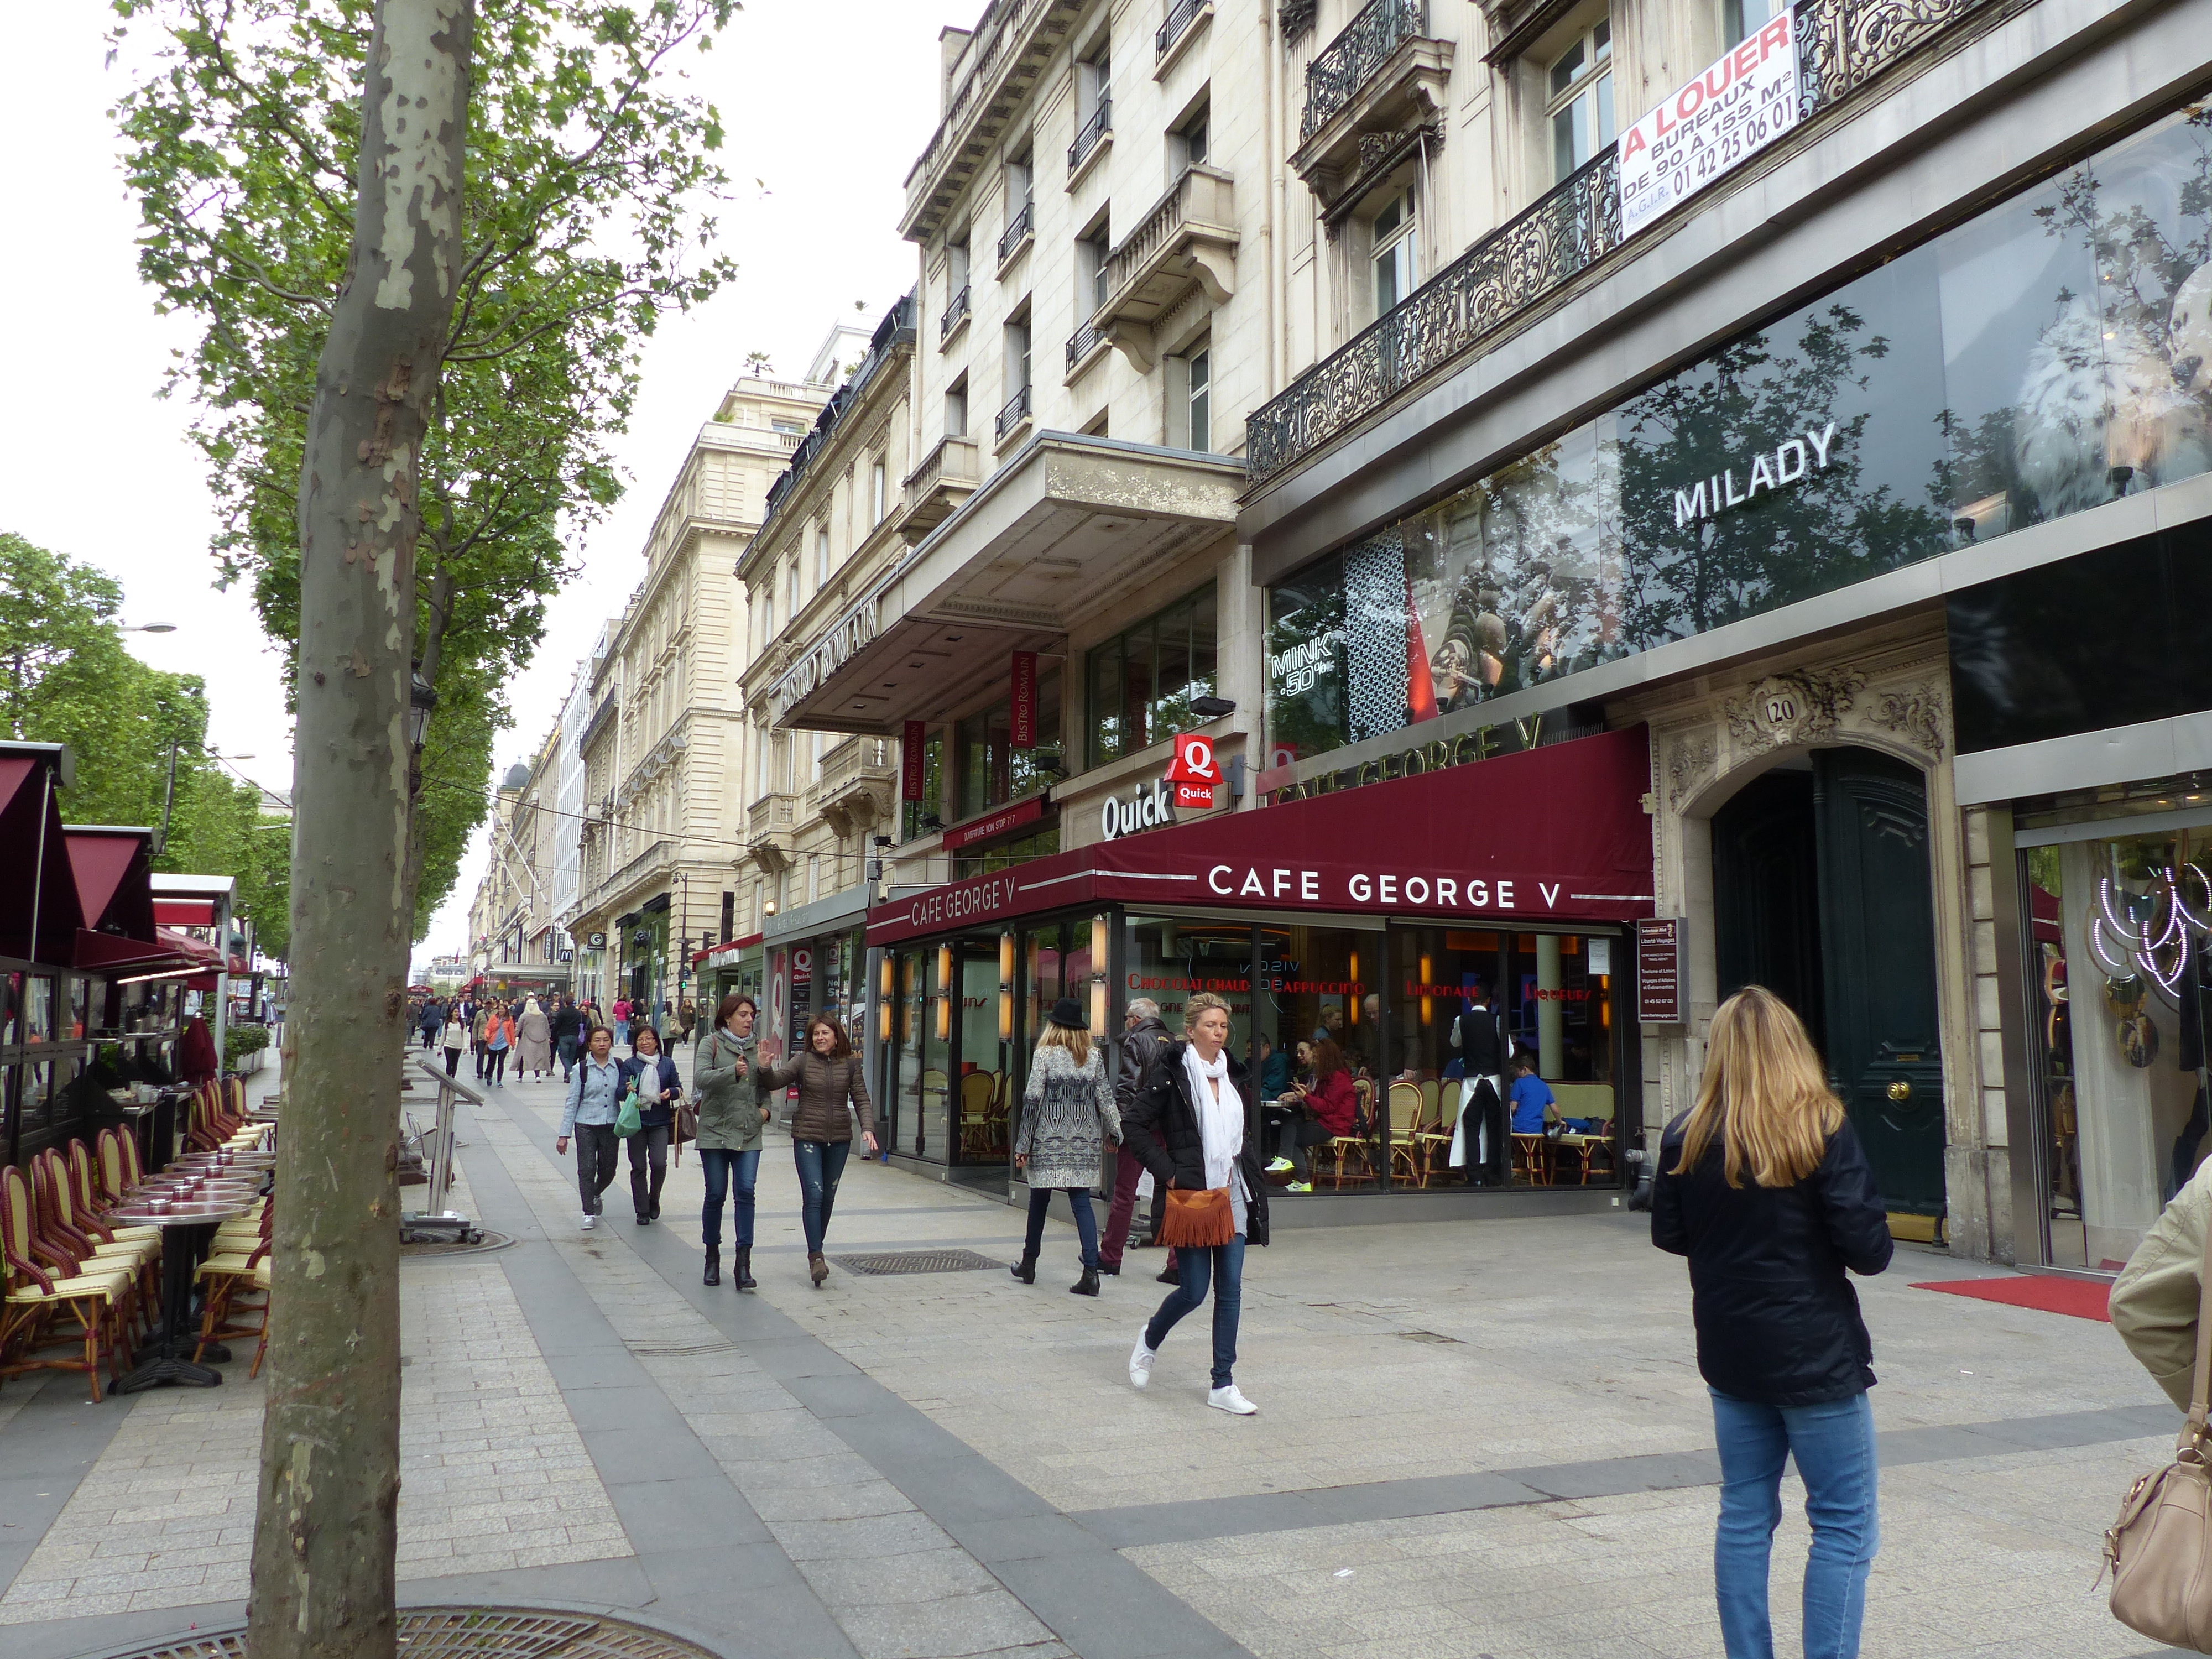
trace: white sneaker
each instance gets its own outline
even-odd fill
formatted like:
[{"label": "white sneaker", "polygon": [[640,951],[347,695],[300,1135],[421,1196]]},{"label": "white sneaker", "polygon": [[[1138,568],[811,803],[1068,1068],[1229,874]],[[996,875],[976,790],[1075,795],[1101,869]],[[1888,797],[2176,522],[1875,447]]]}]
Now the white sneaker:
[{"label": "white sneaker", "polygon": [[596,1217],[589,1213],[584,1213],[580,1218],[580,1231],[590,1231],[595,1229]]},{"label": "white sneaker", "polygon": [[1255,1414],[1259,1408],[1243,1396],[1233,1383],[1210,1390],[1207,1403],[1210,1407],[1239,1415]]},{"label": "white sneaker", "polygon": [[1294,1167],[1291,1161],[1285,1157],[1277,1156],[1266,1167],[1267,1172],[1273,1173],[1289,1170]]},{"label": "white sneaker", "polygon": [[1146,1345],[1142,1331],[1130,1355],[1128,1368],[1129,1378],[1133,1387],[1142,1389],[1147,1387],[1158,1352]]}]

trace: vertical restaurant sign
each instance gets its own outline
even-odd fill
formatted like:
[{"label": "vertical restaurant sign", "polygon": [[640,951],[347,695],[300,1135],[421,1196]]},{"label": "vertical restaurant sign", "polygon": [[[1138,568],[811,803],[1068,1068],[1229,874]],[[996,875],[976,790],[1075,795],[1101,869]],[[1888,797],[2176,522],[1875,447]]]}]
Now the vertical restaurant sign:
[{"label": "vertical restaurant sign", "polygon": [[1036,652],[1018,650],[1012,653],[1011,700],[1011,748],[1018,750],[1034,750],[1037,744],[1037,660]]},{"label": "vertical restaurant sign", "polygon": [[1618,142],[1620,211],[1622,237],[1632,236],[1672,207],[1707,186],[1796,125],[1801,111],[1797,36],[1792,10],[1786,8],[1695,79],[1686,83],[1623,133]]},{"label": "vertical restaurant sign", "polygon": [[904,722],[902,741],[902,801],[919,803],[924,799],[926,729],[923,720],[909,720]]},{"label": "vertical restaurant sign", "polygon": [[1644,1024],[1681,1024],[1686,1019],[1682,954],[1685,924],[1681,918],[1640,919],[1636,922],[1638,1018]]}]

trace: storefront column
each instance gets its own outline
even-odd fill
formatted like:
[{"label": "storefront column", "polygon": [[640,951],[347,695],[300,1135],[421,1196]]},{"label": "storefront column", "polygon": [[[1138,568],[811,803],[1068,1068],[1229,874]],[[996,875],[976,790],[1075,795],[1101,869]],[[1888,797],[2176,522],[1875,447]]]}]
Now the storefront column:
[{"label": "storefront column", "polygon": [[1563,988],[1560,936],[1547,933],[1536,935],[1536,950],[1538,1064],[1540,1075],[1548,1080],[1564,1076],[1562,1007],[1556,994]]}]

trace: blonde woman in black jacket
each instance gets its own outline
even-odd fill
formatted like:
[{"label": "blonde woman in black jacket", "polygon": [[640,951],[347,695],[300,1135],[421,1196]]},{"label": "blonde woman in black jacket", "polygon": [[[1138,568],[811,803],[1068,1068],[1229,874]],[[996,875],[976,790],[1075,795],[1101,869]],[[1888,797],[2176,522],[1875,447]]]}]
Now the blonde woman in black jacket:
[{"label": "blonde woman in black jacket", "polygon": [[1715,1559],[1717,1600],[1728,1659],[1772,1659],[1768,1607],[1769,1564],[1784,1462],[1793,1455],[1805,1486],[1813,1540],[1802,1591],[1806,1659],[1855,1659],[1868,1577],[1878,1543],[1876,1446],[1868,1390],[1874,1383],[1870,1341],[1846,1272],[1880,1273],[1892,1259],[1887,1215],[1862,1147],[1796,1013],[1771,992],[1754,985],[1731,995],[1714,1014],[1697,1104],[1664,1130],[1653,1204],[1654,1243],[1689,1259],[1699,1369],[1711,1395],[1723,1480]]}]

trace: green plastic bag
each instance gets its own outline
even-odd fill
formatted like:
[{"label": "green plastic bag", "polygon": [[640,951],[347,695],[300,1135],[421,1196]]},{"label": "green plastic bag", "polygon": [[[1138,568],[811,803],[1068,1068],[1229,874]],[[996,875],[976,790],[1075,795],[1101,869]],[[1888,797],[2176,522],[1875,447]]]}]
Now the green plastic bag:
[{"label": "green plastic bag", "polygon": [[624,1096],[620,1104],[613,1128],[617,1137],[625,1139],[640,1132],[643,1126],[635,1096]]}]

